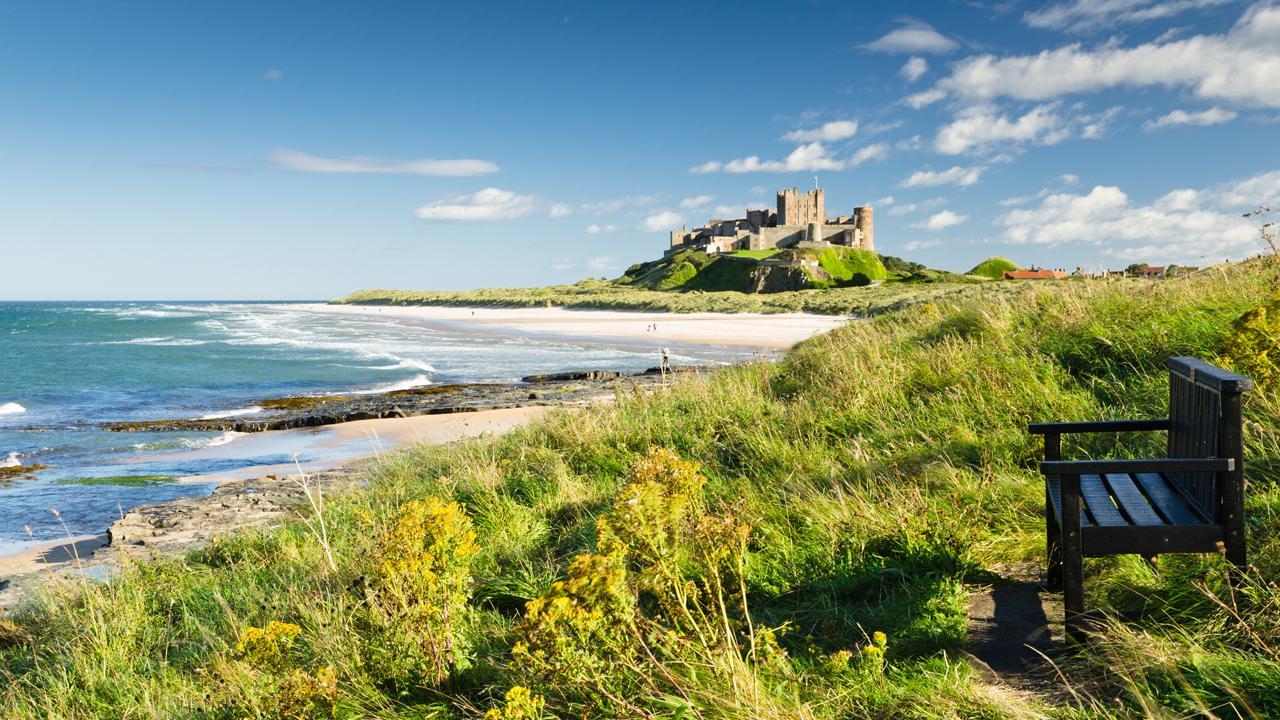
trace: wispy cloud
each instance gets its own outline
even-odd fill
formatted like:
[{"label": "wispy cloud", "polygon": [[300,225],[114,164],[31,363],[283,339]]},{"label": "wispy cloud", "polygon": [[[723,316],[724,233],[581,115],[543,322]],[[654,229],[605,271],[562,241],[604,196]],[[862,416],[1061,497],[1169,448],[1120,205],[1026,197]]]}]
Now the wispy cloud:
[{"label": "wispy cloud", "polygon": [[499,165],[489,161],[476,159],[431,159],[399,160],[362,156],[326,157],[288,149],[277,149],[268,155],[269,161],[277,168],[298,172],[338,174],[409,174],[413,175],[467,177],[499,172]]},{"label": "wispy cloud", "polygon": [[915,172],[900,183],[900,187],[906,188],[925,187],[931,187],[945,185],[953,185],[963,187],[971,186],[979,181],[986,168],[981,166],[962,167],[954,166],[946,170],[940,171],[925,170]]},{"label": "wispy cloud", "polygon": [[715,199],[713,195],[699,195],[697,196],[687,197],[681,200],[679,204],[682,209],[695,209],[703,207],[710,204]]},{"label": "wispy cloud", "polygon": [[593,235],[613,232],[617,230],[617,226],[613,224],[607,224],[603,225],[592,223],[585,228],[585,233],[589,235]]},{"label": "wispy cloud", "polygon": [[425,220],[480,221],[512,219],[522,217],[534,209],[537,201],[535,195],[523,195],[495,188],[487,188],[472,194],[450,195],[418,208],[416,216]]},{"label": "wispy cloud", "polygon": [[279,81],[283,79],[284,75],[284,70],[277,68],[271,68],[264,72],[263,79],[270,81]]},{"label": "wispy cloud", "polygon": [[861,148],[854,153],[849,163],[855,167],[869,161],[882,160],[888,157],[891,151],[889,145],[885,143],[875,143]]},{"label": "wispy cloud", "polygon": [[565,203],[555,203],[548,209],[548,217],[551,219],[559,219],[571,215],[573,211],[572,207]]},{"label": "wispy cloud", "polygon": [[1198,112],[1189,112],[1179,109],[1174,110],[1160,118],[1144,123],[1144,128],[1148,131],[1165,127],[1182,125],[1203,126],[1208,126],[1225,123],[1235,119],[1239,115],[1234,111],[1214,107]]},{"label": "wispy cloud", "polygon": [[791,131],[782,136],[787,140],[802,143],[817,142],[833,142],[843,140],[852,137],[857,133],[859,125],[854,119],[828,122],[817,128]]},{"label": "wispy cloud", "polygon": [[1229,4],[1235,0],[1070,0],[1062,2],[1051,3],[1024,15],[1024,20],[1030,27],[1075,32],[1099,30],[1108,31],[1118,24],[1143,22],[1168,18],[1189,11],[1209,8]]}]

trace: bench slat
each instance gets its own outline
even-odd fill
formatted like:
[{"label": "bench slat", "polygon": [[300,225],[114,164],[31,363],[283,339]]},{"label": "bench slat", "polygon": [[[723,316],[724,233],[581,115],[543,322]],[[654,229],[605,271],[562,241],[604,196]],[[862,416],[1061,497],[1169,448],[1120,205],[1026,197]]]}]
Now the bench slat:
[{"label": "bench slat", "polygon": [[1129,524],[1122,515],[1112,500],[1109,492],[1102,478],[1097,475],[1082,475],[1080,479],[1082,496],[1097,525],[1102,526],[1121,526]]},{"label": "bench slat", "polygon": [[1165,525],[1163,518],[1153,509],[1149,500],[1136,485],[1128,474],[1107,474],[1105,478],[1119,507],[1132,525]]},{"label": "bench slat", "polygon": [[1133,476],[1163,516],[1173,525],[1184,525],[1203,524],[1208,521],[1206,517],[1188,503],[1163,475],[1155,473],[1138,473]]},{"label": "bench slat", "polygon": [[[1059,476],[1054,475],[1052,476],[1046,476],[1046,482],[1053,504],[1055,516],[1060,519],[1062,515],[1061,488]],[[1081,515],[1081,523],[1082,527],[1088,527],[1094,525],[1086,510],[1082,502]]]}]

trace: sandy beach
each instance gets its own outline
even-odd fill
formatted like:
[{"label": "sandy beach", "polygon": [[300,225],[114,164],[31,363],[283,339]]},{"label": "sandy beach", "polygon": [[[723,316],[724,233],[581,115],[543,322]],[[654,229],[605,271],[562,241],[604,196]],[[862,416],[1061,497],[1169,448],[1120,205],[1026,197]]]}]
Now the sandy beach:
[{"label": "sandy beach", "polygon": [[339,315],[373,316],[450,329],[544,337],[605,339],[659,345],[666,343],[750,347],[775,350],[788,348],[798,342],[837,327],[847,321],[848,317],[793,313],[782,314],[720,313],[674,313],[579,310],[560,308],[469,308],[461,307],[334,305],[315,303],[282,305],[287,309]]}]

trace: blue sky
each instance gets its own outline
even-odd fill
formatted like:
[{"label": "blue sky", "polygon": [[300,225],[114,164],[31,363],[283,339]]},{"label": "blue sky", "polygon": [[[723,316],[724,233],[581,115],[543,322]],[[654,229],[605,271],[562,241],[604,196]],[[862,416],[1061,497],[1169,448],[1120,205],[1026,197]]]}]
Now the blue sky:
[{"label": "blue sky", "polygon": [[673,227],[772,203],[777,188],[822,183],[831,215],[872,203],[880,251],[961,271],[992,254],[1053,267],[1209,262],[1257,253],[1256,230],[1239,214],[1262,203],[1280,203],[1280,6],[1227,0],[1064,0],[1060,2],[806,3],[489,3],[173,3],[106,1],[6,3],[0,9],[0,299],[326,298],[365,287],[430,288],[535,285],[617,274],[630,263],[658,256]]}]

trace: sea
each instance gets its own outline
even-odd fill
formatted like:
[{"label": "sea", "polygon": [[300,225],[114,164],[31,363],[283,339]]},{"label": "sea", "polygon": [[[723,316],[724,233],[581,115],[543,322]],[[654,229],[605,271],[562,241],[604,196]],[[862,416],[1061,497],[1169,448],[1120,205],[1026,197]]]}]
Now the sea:
[{"label": "sea", "polygon": [[[262,410],[255,403],[272,397],[381,392],[447,382],[513,381],[530,374],[583,369],[641,370],[658,364],[655,348],[646,344],[475,332],[459,327],[417,325],[389,318],[314,313],[275,303],[191,302],[89,302],[81,303],[0,303],[0,467],[48,466],[32,475],[0,483],[0,557],[40,542],[99,533],[133,506],[212,492],[212,483],[148,480],[211,475],[268,466],[321,461],[325,453],[355,453],[354,449],[316,443],[266,443],[240,433],[180,432],[119,433],[102,429],[103,422],[187,418],[249,417]],[[675,363],[726,363],[740,358],[741,352],[730,348],[672,347]]]}]

